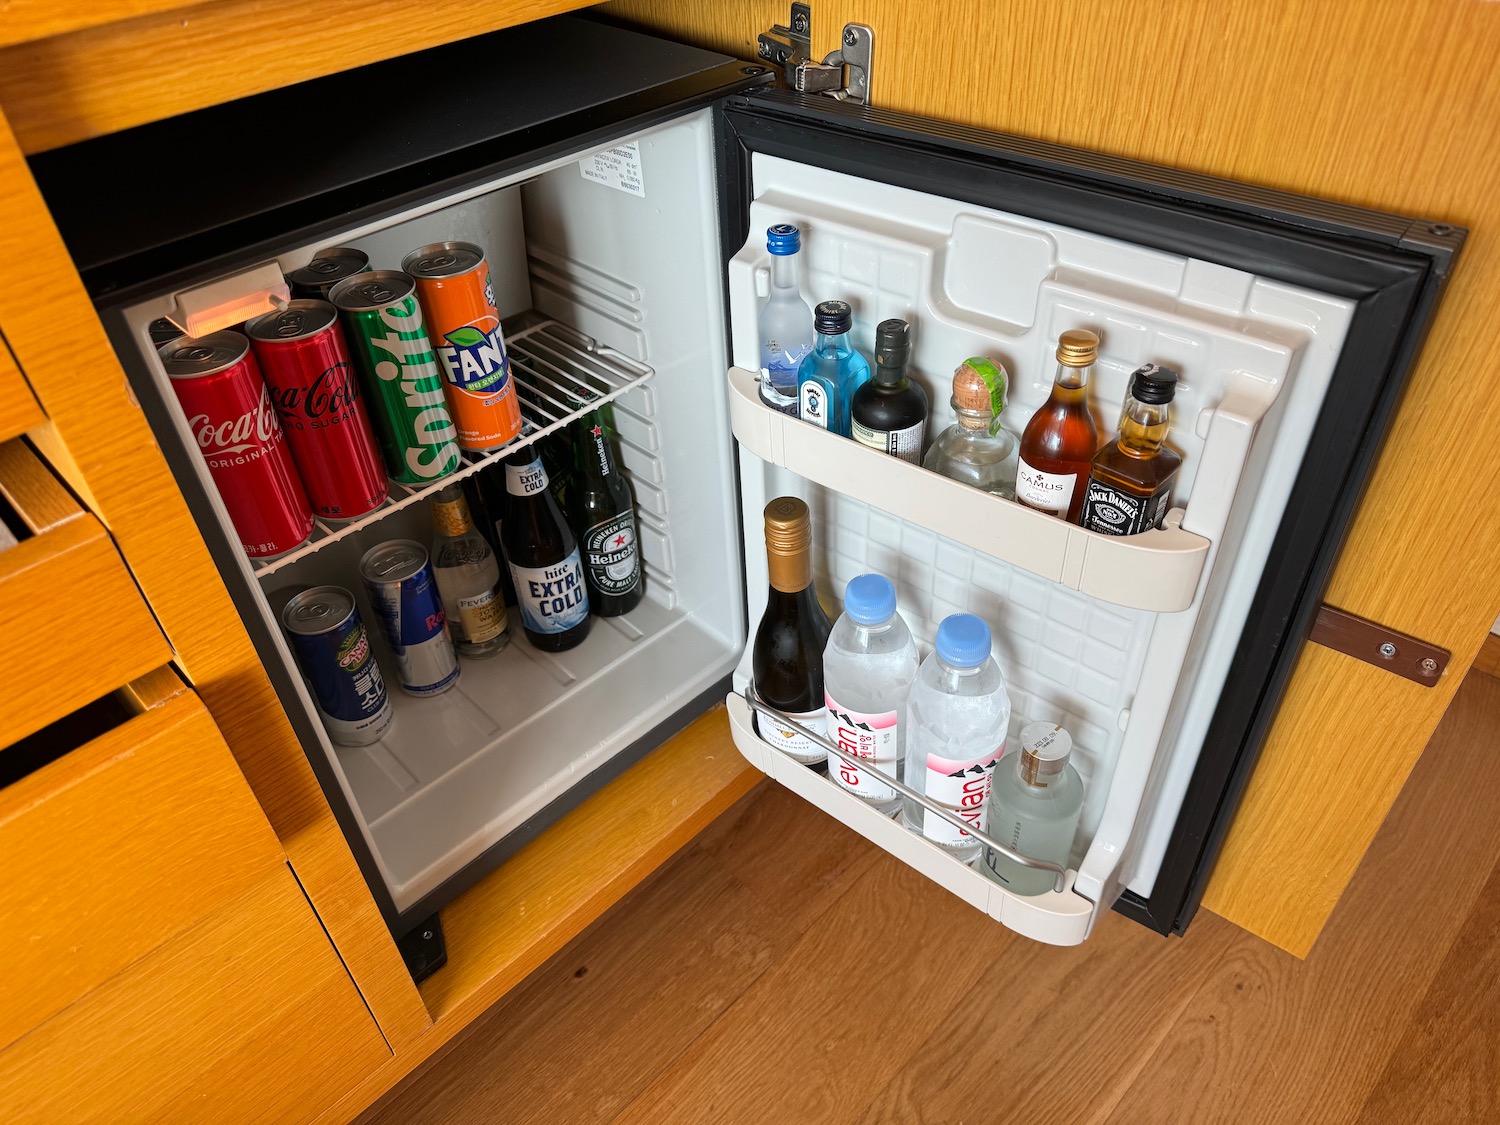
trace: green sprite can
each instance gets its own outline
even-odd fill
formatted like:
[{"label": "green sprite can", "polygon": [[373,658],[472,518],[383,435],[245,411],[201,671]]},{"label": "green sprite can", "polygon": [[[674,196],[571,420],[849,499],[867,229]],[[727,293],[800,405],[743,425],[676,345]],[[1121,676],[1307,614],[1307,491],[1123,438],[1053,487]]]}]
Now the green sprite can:
[{"label": "green sprite can", "polygon": [[373,271],[346,278],[333,287],[328,299],[339,309],[349,346],[370,404],[372,418],[390,480],[408,484],[424,484],[440,479],[460,467],[461,457],[456,428],[447,406],[441,373],[425,327],[412,277],[400,271]]}]

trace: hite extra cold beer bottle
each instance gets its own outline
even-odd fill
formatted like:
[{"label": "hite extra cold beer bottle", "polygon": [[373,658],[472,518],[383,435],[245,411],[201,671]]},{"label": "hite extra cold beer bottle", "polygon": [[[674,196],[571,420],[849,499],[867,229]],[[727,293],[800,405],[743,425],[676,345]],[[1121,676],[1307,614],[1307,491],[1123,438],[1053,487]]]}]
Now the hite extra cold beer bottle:
[{"label": "hite extra cold beer bottle", "polygon": [[502,546],[517,595],[517,604],[527,639],[538,649],[555,652],[573,648],[587,637],[590,625],[588,596],[578,546],[549,487],[547,473],[534,449],[525,449],[504,462],[505,504],[501,524]]}]

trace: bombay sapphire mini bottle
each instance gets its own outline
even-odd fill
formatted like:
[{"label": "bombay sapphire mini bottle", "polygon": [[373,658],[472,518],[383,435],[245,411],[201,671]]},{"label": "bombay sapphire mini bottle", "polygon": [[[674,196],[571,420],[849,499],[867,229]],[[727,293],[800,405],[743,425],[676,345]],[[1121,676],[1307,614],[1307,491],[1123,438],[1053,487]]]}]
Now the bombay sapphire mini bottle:
[{"label": "bombay sapphire mini bottle", "polygon": [[850,437],[850,408],[854,393],[872,377],[868,363],[852,346],[848,338],[852,323],[852,308],[843,301],[825,301],[815,306],[814,321],[817,339],[812,352],[803,360],[798,376],[799,418],[844,437]]}]

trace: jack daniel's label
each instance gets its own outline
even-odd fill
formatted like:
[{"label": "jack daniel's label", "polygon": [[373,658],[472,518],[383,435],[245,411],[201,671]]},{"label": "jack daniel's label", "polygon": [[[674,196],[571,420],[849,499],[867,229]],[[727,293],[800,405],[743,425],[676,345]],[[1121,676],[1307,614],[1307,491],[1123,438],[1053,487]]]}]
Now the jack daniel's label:
[{"label": "jack daniel's label", "polygon": [[1080,522],[1085,529],[1106,535],[1125,536],[1134,535],[1159,527],[1165,515],[1170,493],[1165,489],[1150,497],[1133,496],[1096,479],[1090,479],[1085,497]]}]

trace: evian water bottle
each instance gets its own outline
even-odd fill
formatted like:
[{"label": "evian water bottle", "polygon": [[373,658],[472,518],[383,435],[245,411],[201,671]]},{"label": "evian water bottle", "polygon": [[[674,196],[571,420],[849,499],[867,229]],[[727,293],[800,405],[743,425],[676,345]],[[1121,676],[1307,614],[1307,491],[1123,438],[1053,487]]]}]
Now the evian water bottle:
[{"label": "evian water bottle", "polygon": [[[910,695],[905,784],[963,818],[979,831],[986,831],[987,803],[994,766],[1004,753],[1011,706],[1000,669],[991,656],[991,635],[987,623],[970,613],[948,616],[939,626],[934,651],[923,663]],[[967,833],[908,798],[903,805],[903,822],[967,863],[977,858],[981,846]]]},{"label": "evian water bottle", "polygon": [[829,753],[827,770],[836,783],[887,814],[894,814],[902,804],[900,794],[880,780],[880,774],[898,778],[905,744],[907,698],[918,671],[917,649],[908,628],[897,611],[896,591],[889,578],[870,573],[853,578],[846,587],[843,612],[833,629],[823,657],[828,738],[847,752],[872,762],[873,769],[855,766]]},{"label": "evian water bottle", "polygon": [[187,420],[189,428],[248,556],[268,560],[293,550],[308,538],[314,525],[306,492],[292,461],[285,435],[245,336],[235,331],[220,331],[201,338],[180,337],[164,345],[158,352]]}]

